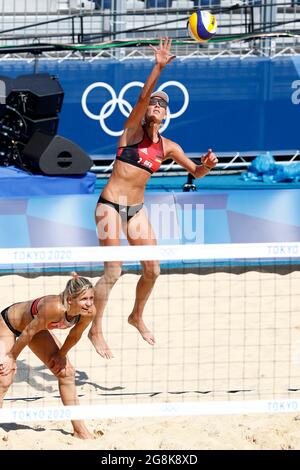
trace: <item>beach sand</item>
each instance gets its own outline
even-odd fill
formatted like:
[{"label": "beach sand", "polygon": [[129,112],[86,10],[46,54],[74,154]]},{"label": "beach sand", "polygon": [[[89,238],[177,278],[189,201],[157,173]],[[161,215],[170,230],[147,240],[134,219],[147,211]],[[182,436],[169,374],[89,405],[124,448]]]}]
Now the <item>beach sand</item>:
[{"label": "beach sand", "polygon": [[[76,370],[77,389],[81,404],[88,405],[176,402],[202,402],[300,398],[300,362],[299,271],[294,271],[284,275],[278,273],[249,271],[239,275],[222,272],[199,275],[191,273],[162,275],[158,280],[145,311],[146,324],[155,332],[156,343],[154,347],[149,346],[126,320],[133,306],[137,275],[124,274],[112,291],[104,318],[104,329],[107,340],[115,356],[107,362],[97,354],[87,338],[87,330],[69,356]],[[145,449],[149,450],[168,449],[300,449],[300,412],[289,413],[131,418],[117,418],[88,420],[87,425],[95,436],[94,440],[80,441],[71,435],[71,425],[69,421],[31,422],[0,424],[0,449]],[[4,407],[29,407],[59,406],[60,402],[56,378],[43,366],[27,347],[17,359],[18,371],[4,402]],[[31,278],[17,275],[0,276],[0,310],[12,303],[62,291],[69,277],[64,275],[39,276]],[[54,330],[61,341],[65,338],[65,332]]]}]

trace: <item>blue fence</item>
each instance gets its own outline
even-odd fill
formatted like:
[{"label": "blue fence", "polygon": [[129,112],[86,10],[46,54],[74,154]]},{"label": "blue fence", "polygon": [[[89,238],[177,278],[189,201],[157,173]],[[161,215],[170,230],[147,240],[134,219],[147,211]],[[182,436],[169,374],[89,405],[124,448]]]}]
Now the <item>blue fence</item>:
[{"label": "blue fence", "polygon": [[[171,119],[165,123],[164,136],[177,141],[187,153],[201,152],[211,147],[217,152],[263,150],[286,150],[299,148],[300,88],[300,57],[271,59],[265,58],[251,58],[243,60],[230,58],[213,60],[203,59],[176,60],[165,69],[158,84],[170,95],[170,105]],[[111,155],[115,153],[117,139],[130,108],[137,99],[141,85],[145,80],[153,64],[147,60],[138,60],[121,62],[106,60],[99,60],[92,63],[77,61],[40,61],[38,72],[47,72],[58,77],[65,92],[64,104],[60,116],[58,133],[78,143],[89,155]],[[21,74],[33,72],[33,65],[26,62],[1,62],[0,75],[17,76]]]}]

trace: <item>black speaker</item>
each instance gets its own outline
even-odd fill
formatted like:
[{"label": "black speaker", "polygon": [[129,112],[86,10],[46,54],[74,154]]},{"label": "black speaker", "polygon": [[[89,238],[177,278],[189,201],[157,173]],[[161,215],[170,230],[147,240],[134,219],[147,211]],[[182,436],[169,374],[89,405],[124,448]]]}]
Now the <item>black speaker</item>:
[{"label": "black speaker", "polygon": [[93,163],[89,156],[76,144],[58,135],[52,136],[42,132],[35,132],[35,133],[24,148],[22,154],[22,162],[33,171],[41,172],[47,175],[81,175],[87,172],[91,167]]},{"label": "black speaker", "polygon": [[31,74],[17,77],[13,82],[12,89],[7,97],[7,103],[12,106],[14,106],[25,115],[38,117],[54,115],[60,112],[63,104],[64,93],[60,84],[56,78],[47,74]]},{"label": "black speaker", "polygon": [[36,119],[30,117],[24,116],[24,120],[26,124],[27,128],[26,129],[27,141],[36,131],[40,131],[50,135],[55,135],[57,131],[59,120],[58,116],[53,116]]}]

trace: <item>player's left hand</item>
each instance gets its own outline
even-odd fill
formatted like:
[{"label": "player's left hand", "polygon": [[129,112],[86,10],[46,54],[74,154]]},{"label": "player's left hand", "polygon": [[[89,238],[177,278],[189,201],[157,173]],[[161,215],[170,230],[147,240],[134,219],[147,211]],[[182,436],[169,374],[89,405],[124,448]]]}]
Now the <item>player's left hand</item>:
[{"label": "player's left hand", "polygon": [[218,162],[218,160],[217,156],[213,153],[212,149],[208,149],[208,151],[206,155],[202,155],[201,158],[201,163],[205,165],[211,169],[215,167]]},{"label": "player's left hand", "polygon": [[57,353],[53,355],[50,361],[50,367],[51,371],[55,374],[58,374],[60,371],[66,367],[67,360],[65,356],[61,356],[59,352],[57,352]]},{"label": "player's left hand", "polygon": [[7,355],[1,358],[0,361],[0,375],[5,376],[12,372],[16,373],[15,372],[17,368],[15,359],[9,354],[7,354]]}]

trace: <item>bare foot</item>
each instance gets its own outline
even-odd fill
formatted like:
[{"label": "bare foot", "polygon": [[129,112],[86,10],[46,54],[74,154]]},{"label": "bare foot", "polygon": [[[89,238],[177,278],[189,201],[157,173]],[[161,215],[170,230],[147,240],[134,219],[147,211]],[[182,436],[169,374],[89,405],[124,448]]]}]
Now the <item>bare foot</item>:
[{"label": "bare foot", "polygon": [[128,323],[136,328],[139,332],[145,341],[149,343],[150,345],[154,345],[155,341],[153,333],[147,328],[144,322],[141,318],[137,319],[135,318],[133,314],[131,314],[128,318]]},{"label": "bare foot", "polygon": [[102,357],[106,359],[110,359],[114,357],[106,342],[104,338],[102,333],[93,333],[91,329],[88,334],[88,337],[92,343],[95,348],[97,353]]},{"label": "bare foot", "polygon": [[84,424],[79,424],[81,425],[74,425],[74,430],[73,437],[75,437],[81,439],[93,439],[97,438],[91,433],[90,433]]}]

